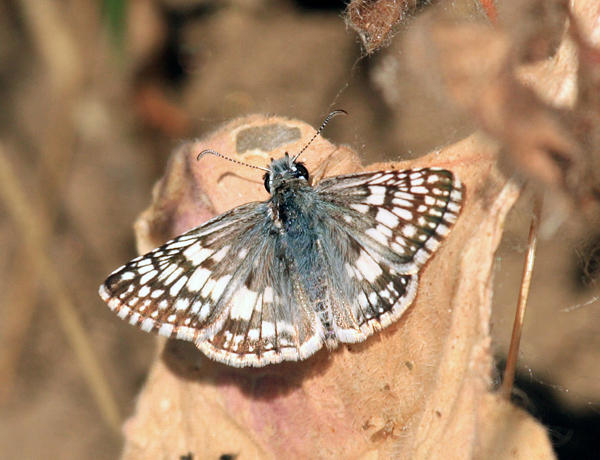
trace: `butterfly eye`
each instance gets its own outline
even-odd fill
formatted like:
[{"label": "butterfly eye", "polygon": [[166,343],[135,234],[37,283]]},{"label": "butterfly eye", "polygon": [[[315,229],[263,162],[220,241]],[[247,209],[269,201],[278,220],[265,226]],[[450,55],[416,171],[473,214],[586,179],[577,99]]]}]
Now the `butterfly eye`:
[{"label": "butterfly eye", "polygon": [[264,178],[263,176],[264,181],[264,185],[267,192],[270,193],[270,173],[265,173]]},{"label": "butterfly eye", "polygon": [[296,163],[296,176],[298,177],[302,177],[308,181],[309,175],[307,168],[305,167],[303,163]]}]

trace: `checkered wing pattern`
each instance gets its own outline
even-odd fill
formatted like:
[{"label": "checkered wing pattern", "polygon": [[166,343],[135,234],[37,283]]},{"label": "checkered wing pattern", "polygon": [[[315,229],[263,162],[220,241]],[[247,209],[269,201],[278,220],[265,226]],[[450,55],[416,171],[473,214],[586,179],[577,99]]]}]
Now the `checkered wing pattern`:
[{"label": "checkered wing pattern", "polygon": [[[439,246],[459,215],[463,196],[463,185],[450,171],[436,168],[424,168],[399,171],[385,171],[339,176],[322,181],[316,187],[326,205],[328,216],[336,222],[329,225],[333,231],[329,247],[343,255],[344,266],[342,270],[331,268],[329,272],[337,274],[337,278],[345,280],[346,284],[337,297],[346,301],[336,309],[338,339],[343,342],[357,342],[398,319],[415,298],[419,271]],[[340,258],[330,254],[327,259],[331,267]]]},{"label": "checkered wing pattern", "polygon": [[298,304],[298,277],[277,236],[273,234],[272,222],[268,215],[266,203],[249,203],[220,216],[166,243],[162,246],[129,262],[112,273],[100,287],[100,296],[119,317],[147,332],[155,332],[163,336],[190,341],[211,358],[237,367],[258,366],[289,360],[303,359],[322,346],[317,330],[320,326],[313,312],[303,304]]},{"label": "checkered wing pattern", "polygon": [[192,342],[210,358],[236,367],[255,366],[308,358],[324,345],[333,349],[340,343],[358,342],[397,319],[415,298],[419,271],[436,249],[459,214],[463,191],[461,184],[448,170],[429,168],[403,171],[387,171],[332,177],[313,187],[290,181],[288,192],[275,192],[270,201],[240,206],[132,261],[112,273],[100,288],[100,295],[117,315],[145,331]]},{"label": "checkered wing pattern", "polygon": [[166,243],[162,246],[133,260],[114,271],[100,288],[100,295],[118,316],[148,332],[152,331],[164,336],[199,342],[206,340],[221,329],[228,312],[223,306],[232,296],[233,292],[251,269],[257,250],[248,245],[250,239],[253,244],[261,241],[257,234],[264,220],[265,212],[264,203],[250,203],[234,209]]}]

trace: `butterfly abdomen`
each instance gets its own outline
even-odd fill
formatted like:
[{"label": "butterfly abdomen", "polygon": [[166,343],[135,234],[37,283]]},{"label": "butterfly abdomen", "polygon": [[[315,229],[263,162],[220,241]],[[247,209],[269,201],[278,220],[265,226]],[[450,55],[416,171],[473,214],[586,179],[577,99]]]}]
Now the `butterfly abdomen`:
[{"label": "butterfly abdomen", "polygon": [[319,230],[318,210],[314,206],[316,195],[315,190],[302,181],[293,181],[275,193],[271,201],[276,228],[280,228],[282,242],[286,252],[285,257],[292,262],[298,274],[297,289],[301,290],[300,296],[305,302],[304,308],[313,313],[321,323],[325,339],[335,340],[335,333],[333,327],[333,317],[328,296],[327,276],[325,264],[318,246]]}]

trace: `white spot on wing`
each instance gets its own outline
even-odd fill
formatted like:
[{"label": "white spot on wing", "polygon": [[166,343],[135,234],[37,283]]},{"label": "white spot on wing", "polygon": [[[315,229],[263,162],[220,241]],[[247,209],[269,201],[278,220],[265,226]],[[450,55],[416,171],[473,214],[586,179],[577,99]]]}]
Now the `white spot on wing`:
[{"label": "white spot on wing", "polygon": [[183,272],[184,271],[182,267],[177,267],[165,281],[164,283],[165,285],[169,285],[173,283]]},{"label": "white spot on wing", "polygon": [[[399,224],[399,220],[397,216],[393,214],[385,208],[380,208],[375,218],[378,222],[388,227],[393,228]],[[399,208],[393,208],[396,209],[401,209]]]},{"label": "white spot on wing", "polygon": [[171,287],[169,291],[169,294],[174,297],[178,295],[181,289],[185,284],[187,282],[188,278],[187,276],[181,276]]},{"label": "white spot on wing", "polygon": [[132,325],[136,325],[141,315],[137,312],[134,312],[129,319],[129,323]]},{"label": "white spot on wing", "polygon": [[370,180],[369,183],[370,184],[380,184],[388,181],[393,178],[393,174],[389,173],[379,177],[375,177],[374,180]]},{"label": "white spot on wing", "polygon": [[241,319],[246,321],[250,320],[258,296],[257,292],[250,290],[245,287],[241,287],[232,299],[231,304],[230,317],[233,319]]},{"label": "white spot on wing", "polygon": [[248,331],[248,339],[254,341],[258,340],[260,335],[260,330],[257,328],[253,328]]},{"label": "white spot on wing", "polygon": [[[365,202],[371,205],[379,206],[383,204],[385,200],[385,195],[383,194],[372,194],[368,196],[367,196],[365,200]],[[376,187],[372,187],[370,188],[374,188]]]},{"label": "white spot on wing", "polygon": [[272,303],[273,301],[273,290],[270,286],[266,286],[263,293],[263,302],[266,303]]},{"label": "white spot on wing", "polygon": [[196,292],[200,290],[209,277],[211,273],[210,271],[199,266],[190,277],[187,285],[187,289],[191,292]]},{"label": "white spot on wing", "polygon": [[167,245],[167,250],[182,248],[182,247],[186,247],[190,245],[189,238],[179,238],[178,240],[171,243]]},{"label": "white spot on wing", "polygon": [[358,297],[359,305],[363,308],[368,308],[370,305],[366,296],[364,292],[361,292]]},{"label": "white spot on wing", "polygon": [[270,337],[274,337],[275,333],[275,327],[273,323],[268,321],[263,321],[262,326],[262,337],[265,338]]},{"label": "white spot on wing", "polygon": [[386,187],[382,186],[372,186],[368,187],[372,195],[385,195]]},{"label": "white spot on wing", "polygon": [[451,202],[450,201],[447,205],[447,209],[452,212],[456,213],[460,210],[460,206],[455,203]]},{"label": "white spot on wing", "polygon": [[165,263],[163,261],[160,265],[162,271],[158,277],[158,280],[162,281],[169,277],[175,270],[178,266],[174,264],[168,264],[166,267],[162,265]]},{"label": "white spot on wing", "polygon": [[415,207],[414,206],[413,202],[402,198],[393,198],[391,202],[395,205],[404,207],[409,208]]},{"label": "white spot on wing", "polygon": [[190,304],[190,300],[185,297],[181,297],[183,298],[178,298],[173,307],[177,310],[187,310]]},{"label": "white spot on wing", "polygon": [[195,331],[193,328],[182,326],[177,327],[177,331],[176,335],[177,339],[186,340],[190,341],[193,340]]},{"label": "white spot on wing", "polygon": [[[371,292],[368,298],[371,305],[377,305],[378,299],[378,297],[376,293],[375,292]],[[380,310],[381,312],[381,307]]]},{"label": "white spot on wing", "polygon": [[412,220],[413,216],[412,212],[400,207],[396,207],[394,208],[393,209],[393,213],[397,215],[399,217],[407,221],[408,221]]},{"label": "white spot on wing", "polygon": [[223,247],[220,250],[212,256],[213,260],[217,261],[215,262],[220,262],[227,254],[229,251],[230,246],[228,245]]},{"label": "white spot on wing", "polygon": [[134,273],[129,271],[130,272],[125,272],[120,275],[120,280],[126,281],[129,280],[133,279],[135,277]]},{"label": "white spot on wing", "polygon": [[141,324],[140,327],[143,331],[147,332],[151,331],[154,326],[155,321],[150,318],[146,318]]},{"label": "white spot on wing", "polygon": [[174,329],[174,325],[165,323],[160,326],[160,327],[158,331],[158,334],[164,336],[169,337],[171,336]]},{"label": "white spot on wing", "polygon": [[350,278],[354,278],[356,276],[355,273],[354,269],[350,264],[346,262],[344,266]]},{"label": "white spot on wing", "polygon": [[152,265],[140,266],[138,263],[138,266],[137,271],[139,275],[143,275],[151,271],[154,267]]},{"label": "white spot on wing", "polygon": [[232,276],[230,275],[227,275],[223,276],[216,282],[214,287],[211,293],[211,298],[215,301],[217,301],[220,297],[224,291]]},{"label": "white spot on wing", "polygon": [[369,254],[362,250],[360,256],[356,261],[356,266],[359,271],[363,274],[364,278],[371,282],[375,281],[382,273],[382,269],[380,267],[373,259]]},{"label": "white spot on wing", "polygon": [[191,246],[182,253],[188,261],[194,265],[199,265],[214,252],[212,250],[201,247],[199,242]]},{"label": "white spot on wing", "polygon": [[404,236],[410,238],[414,237],[417,232],[417,228],[413,225],[412,224],[408,224],[404,226],[402,231],[403,231]]},{"label": "white spot on wing", "polygon": [[375,228],[371,228],[367,230],[366,229],[365,233],[376,241],[382,244],[382,245],[386,245],[388,244],[388,240],[385,235],[377,229]]},{"label": "white spot on wing", "polygon": [[165,291],[161,289],[157,289],[153,291],[152,292],[150,296],[152,298],[157,298],[161,296],[164,292]]},{"label": "white spot on wing", "polygon": [[368,205],[363,204],[359,204],[353,203],[355,204],[350,204],[349,207],[359,212],[364,214],[368,213],[369,209],[370,209]]},{"label": "white spot on wing", "polygon": [[143,276],[142,276],[140,280],[140,284],[146,284],[158,274],[158,271],[156,270],[151,270]]}]

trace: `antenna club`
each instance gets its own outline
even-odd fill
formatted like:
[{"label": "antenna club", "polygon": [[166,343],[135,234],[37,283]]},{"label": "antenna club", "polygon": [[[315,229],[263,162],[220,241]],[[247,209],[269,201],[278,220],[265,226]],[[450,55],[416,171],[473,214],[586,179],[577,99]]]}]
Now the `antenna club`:
[{"label": "antenna club", "polygon": [[221,154],[215,150],[209,149],[205,149],[199,153],[196,158],[198,162],[202,156],[207,154],[211,154],[236,164],[242,165],[248,167],[265,171],[269,172],[269,169],[253,165],[240,161],[231,158]]},{"label": "antenna club", "polygon": [[342,109],[336,109],[329,113],[315,133],[305,146],[301,149],[299,153],[295,155],[292,159],[292,161],[296,161],[297,159],[307,148],[316,138],[323,130],[331,119],[338,115],[348,115],[348,112]]},{"label": "antenna club", "polygon": [[196,160],[199,161],[201,157],[207,154],[211,154],[219,156],[218,152],[215,151],[210,149],[206,149],[202,151],[197,155]]}]

